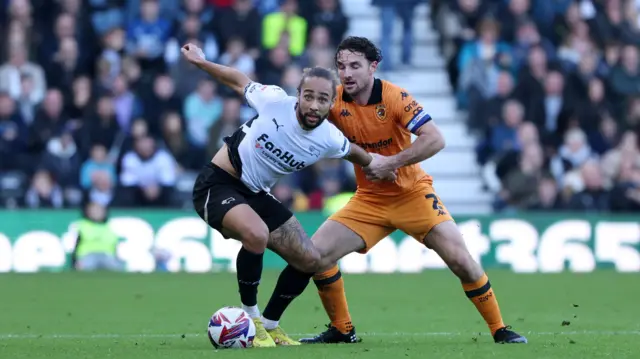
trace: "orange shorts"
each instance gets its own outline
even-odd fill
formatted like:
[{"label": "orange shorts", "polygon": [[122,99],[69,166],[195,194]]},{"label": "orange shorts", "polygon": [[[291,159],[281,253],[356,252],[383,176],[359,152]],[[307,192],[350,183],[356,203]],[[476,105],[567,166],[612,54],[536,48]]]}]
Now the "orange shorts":
[{"label": "orange shorts", "polygon": [[411,236],[422,243],[426,236],[434,226],[443,222],[453,220],[446,208],[435,193],[430,180],[425,179],[419,182],[413,190],[404,194],[392,197],[388,196],[357,193],[342,209],[332,215],[329,219],[339,222],[349,228],[363,238],[367,246],[359,253],[366,253],[381,240],[396,230],[400,230]]}]

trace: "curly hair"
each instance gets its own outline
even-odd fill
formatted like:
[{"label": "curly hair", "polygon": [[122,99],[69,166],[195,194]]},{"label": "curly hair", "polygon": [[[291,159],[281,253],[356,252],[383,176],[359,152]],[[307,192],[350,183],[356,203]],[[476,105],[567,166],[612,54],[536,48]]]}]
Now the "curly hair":
[{"label": "curly hair", "polygon": [[334,56],[334,63],[337,67],[338,56],[341,51],[346,50],[353,52],[362,53],[366,59],[370,62],[376,62],[380,63],[383,59],[381,51],[372,41],[365,37],[349,36],[342,40],[338,47]]},{"label": "curly hair", "polygon": [[336,96],[336,87],[338,86],[339,82],[337,78],[335,73],[331,70],[320,66],[316,66],[311,68],[304,68],[301,79],[297,89],[300,94],[301,88],[303,83],[305,82],[307,78],[314,77],[323,78],[329,80],[332,84],[332,97]]}]

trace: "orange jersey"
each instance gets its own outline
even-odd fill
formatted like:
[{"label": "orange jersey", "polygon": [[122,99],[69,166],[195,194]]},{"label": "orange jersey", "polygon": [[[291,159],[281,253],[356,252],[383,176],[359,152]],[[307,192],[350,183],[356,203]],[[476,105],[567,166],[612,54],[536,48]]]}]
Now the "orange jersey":
[{"label": "orange jersey", "polygon": [[[432,119],[415,99],[403,89],[387,81],[375,79],[371,96],[366,106],[357,105],[350,96],[343,90],[343,85],[337,86],[337,100],[330,113],[329,120],[337,126],[351,142],[357,144],[368,152],[373,152],[386,156],[394,155],[412,146],[411,134]],[[396,195],[411,190],[418,181],[425,179],[432,180],[418,164],[399,168],[396,182],[379,182],[375,183],[367,180],[363,171],[359,166],[354,166],[357,180],[358,191],[364,194],[371,193],[378,195]]]}]

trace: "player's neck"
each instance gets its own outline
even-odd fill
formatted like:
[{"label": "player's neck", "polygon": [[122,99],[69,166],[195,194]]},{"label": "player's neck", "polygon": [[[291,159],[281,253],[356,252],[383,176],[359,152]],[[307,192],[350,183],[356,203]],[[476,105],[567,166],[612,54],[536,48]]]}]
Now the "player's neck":
[{"label": "player's neck", "polygon": [[360,106],[364,106],[368,104],[372,93],[374,81],[376,80],[372,76],[365,88],[353,97],[354,102]]}]

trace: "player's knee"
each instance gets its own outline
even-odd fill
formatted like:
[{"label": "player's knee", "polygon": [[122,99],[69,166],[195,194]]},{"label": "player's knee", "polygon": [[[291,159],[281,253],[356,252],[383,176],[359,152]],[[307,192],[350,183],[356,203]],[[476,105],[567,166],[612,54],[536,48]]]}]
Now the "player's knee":
[{"label": "player's knee", "polygon": [[320,253],[316,250],[312,250],[305,254],[305,255],[298,264],[297,269],[305,273],[315,273],[319,271],[321,263],[321,258]]},{"label": "player's knee", "polygon": [[470,256],[468,252],[463,251],[452,256],[448,262],[450,270],[464,282],[467,283],[475,282],[482,276],[483,272],[479,264]]},{"label": "player's knee", "polygon": [[331,269],[337,265],[337,262],[332,258],[325,256],[323,256],[320,261],[316,273],[320,273],[325,272]]},{"label": "player's knee", "polygon": [[267,226],[263,223],[259,225],[252,226],[243,231],[242,238],[242,242],[244,247],[249,251],[255,253],[263,253],[266,249],[269,237],[269,231]]}]

